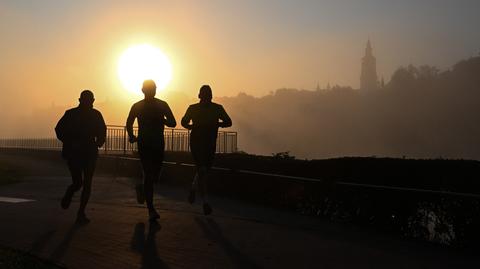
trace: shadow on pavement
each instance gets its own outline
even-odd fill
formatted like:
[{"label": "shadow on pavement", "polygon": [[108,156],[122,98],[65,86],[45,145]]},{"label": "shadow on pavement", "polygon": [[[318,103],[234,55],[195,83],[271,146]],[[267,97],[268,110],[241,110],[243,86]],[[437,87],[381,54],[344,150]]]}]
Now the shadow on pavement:
[{"label": "shadow on pavement", "polygon": [[68,249],[71,242],[75,234],[80,228],[85,226],[77,223],[74,223],[67,232],[65,236],[58,246],[55,249],[50,257],[51,260],[58,261],[62,259]]},{"label": "shadow on pavement", "polygon": [[161,226],[156,222],[150,222],[148,232],[145,236],[145,224],[142,222],[135,225],[134,232],[131,243],[131,249],[136,252],[141,254],[142,257],[141,262],[141,269],[147,269],[151,268],[160,269],[167,269],[169,268],[165,262],[158,256],[156,241],[156,233],[161,230]]},{"label": "shadow on pavement", "polygon": [[36,253],[42,251],[48,243],[52,238],[56,231],[57,230],[50,230],[43,234],[33,242],[29,252],[32,253]]},{"label": "shadow on pavement", "polygon": [[202,229],[207,237],[211,240],[220,244],[221,246],[237,268],[262,268],[256,264],[253,260],[244,253],[243,253],[236,247],[224,236],[221,228],[214,219],[211,218],[195,217],[195,220]]}]

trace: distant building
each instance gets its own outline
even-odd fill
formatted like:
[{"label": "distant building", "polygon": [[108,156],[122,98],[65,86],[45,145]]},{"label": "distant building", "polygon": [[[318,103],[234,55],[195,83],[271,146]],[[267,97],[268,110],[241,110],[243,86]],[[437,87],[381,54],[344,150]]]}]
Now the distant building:
[{"label": "distant building", "polygon": [[361,67],[360,86],[360,90],[373,90],[378,89],[378,81],[376,69],[376,59],[373,55],[373,50],[371,44],[369,39],[365,51],[365,55],[362,59]]}]

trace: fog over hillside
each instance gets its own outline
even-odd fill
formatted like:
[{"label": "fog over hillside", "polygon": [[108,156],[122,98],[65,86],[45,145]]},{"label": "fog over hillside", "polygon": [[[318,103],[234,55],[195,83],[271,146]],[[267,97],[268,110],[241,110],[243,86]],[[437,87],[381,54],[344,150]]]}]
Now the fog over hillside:
[{"label": "fog over hillside", "polygon": [[[430,66],[411,66],[399,68],[383,88],[367,91],[337,86],[327,89],[310,90],[280,89],[264,97],[253,97],[243,93],[233,97],[221,97],[214,99],[223,105],[232,117],[234,125],[230,130],[238,131],[239,135],[238,141],[239,149],[248,153],[269,155],[273,153],[287,151],[299,158],[324,158],[342,156],[381,156],[427,158],[455,158],[480,159],[480,57],[475,57],[460,62],[447,71],[440,71]],[[31,108],[26,101],[22,103],[17,100],[10,100],[7,94],[1,103],[5,112],[0,115],[2,122],[1,137],[50,137],[54,135],[53,129],[58,119],[68,107],[76,105],[77,96],[72,96],[72,105],[43,104],[42,108]],[[129,108],[134,101],[119,99],[113,96],[107,100],[96,100],[95,107],[102,111],[108,124],[124,124]],[[159,97],[169,102],[178,122],[189,104],[197,100],[179,92],[159,93]]]},{"label": "fog over hillside", "polygon": [[234,120],[235,128],[239,133],[239,143],[240,149],[250,153],[269,154],[282,151],[289,151],[294,155],[301,158],[322,158],[338,156],[385,156],[427,158],[465,158],[480,159],[480,56],[460,62],[447,71],[442,72],[431,66],[416,67],[412,66],[399,68],[384,87],[375,91],[364,92],[346,87],[335,87],[328,89],[313,91],[290,89],[280,89],[270,95],[258,98],[243,94],[230,98],[219,99],[229,111]]}]

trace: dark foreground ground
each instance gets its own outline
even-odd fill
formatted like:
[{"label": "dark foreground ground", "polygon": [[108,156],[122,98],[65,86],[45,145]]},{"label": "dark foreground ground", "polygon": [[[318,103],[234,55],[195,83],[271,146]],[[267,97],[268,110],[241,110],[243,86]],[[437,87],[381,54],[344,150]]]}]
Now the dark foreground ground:
[{"label": "dark foreground ground", "polygon": [[59,201],[69,181],[68,173],[63,163],[49,160],[4,154],[0,154],[0,161],[20,171],[22,182],[0,186],[0,197],[11,197],[35,200],[28,202],[16,203],[0,202],[0,245],[21,250],[70,268],[479,268],[480,258],[475,255],[433,245],[402,240],[396,237],[371,230],[348,225],[328,222],[284,211],[262,207],[224,198],[213,197],[214,213],[211,217],[203,217],[199,204],[192,206],[185,202],[186,191],[182,188],[159,185],[156,200],[161,216],[159,225],[149,225],[144,207],[136,204],[132,184],[135,179],[101,174],[94,178],[92,199],[87,213],[92,220],[89,225],[79,226],[74,225],[75,210],[78,206],[78,194],[68,211],[60,209]]}]

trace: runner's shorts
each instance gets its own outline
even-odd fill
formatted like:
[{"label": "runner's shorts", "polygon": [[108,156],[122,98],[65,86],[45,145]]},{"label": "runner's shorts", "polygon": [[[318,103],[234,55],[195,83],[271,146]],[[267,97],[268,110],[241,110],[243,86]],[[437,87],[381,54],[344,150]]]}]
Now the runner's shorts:
[{"label": "runner's shorts", "polygon": [[190,146],[193,158],[197,166],[205,166],[209,168],[213,165],[214,158],[216,149],[216,136],[191,135],[190,140]]},{"label": "runner's shorts", "polygon": [[161,169],[164,158],[164,144],[152,146],[139,143],[138,146],[138,151],[140,159],[143,169],[145,173],[159,173]]}]

